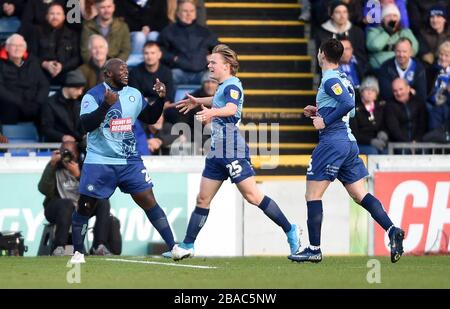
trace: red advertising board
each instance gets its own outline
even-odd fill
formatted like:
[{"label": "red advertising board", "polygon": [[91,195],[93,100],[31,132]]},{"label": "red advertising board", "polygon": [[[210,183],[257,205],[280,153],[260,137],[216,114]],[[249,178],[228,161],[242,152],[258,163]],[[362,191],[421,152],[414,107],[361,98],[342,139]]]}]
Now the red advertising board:
[{"label": "red advertising board", "polygon": [[[430,253],[446,253],[450,252],[450,181],[450,172],[376,172],[374,180],[374,194],[380,200],[395,225],[400,225],[406,232],[404,244],[405,253],[417,254]],[[374,246],[374,255],[389,255],[388,239],[383,229],[375,223]]]}]

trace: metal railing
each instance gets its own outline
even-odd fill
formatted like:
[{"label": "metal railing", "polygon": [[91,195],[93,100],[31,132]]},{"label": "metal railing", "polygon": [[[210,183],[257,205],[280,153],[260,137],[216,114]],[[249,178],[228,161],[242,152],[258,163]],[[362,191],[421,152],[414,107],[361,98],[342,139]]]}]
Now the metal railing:
[{"label": "metal railing", "polygon": [[436,143],[394,143],[390,142],[388,145],[388,155],[399,154],[413,154],[417,155],[428,154],[450,154],[450,143],[446,144]]}]

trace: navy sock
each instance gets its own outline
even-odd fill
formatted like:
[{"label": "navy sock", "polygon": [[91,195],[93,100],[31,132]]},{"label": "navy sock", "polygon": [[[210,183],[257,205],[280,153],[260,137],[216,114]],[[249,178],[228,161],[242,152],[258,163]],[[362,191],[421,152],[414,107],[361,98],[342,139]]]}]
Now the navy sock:
[{"label": "navy sock", "polygon": [[386,231],[393,225],[392,221],[391,221],[379,200],[369,193],[363,198],[363,199],[360,204],[364,208],[369,212],[374,220]]},{"label": "navy sock", "polygon": [[289,232],[291,229],[291,225],[279,207],[270,197],[266,196],[265,195],[262,201],[259,206],[260,209],[274,222],[282,228],[285,233]]},{"label": "navy sock", "polygon": [[166,216],[166,215],[160,206],[157,204],[149,210],[145,210],[146,215],[152,224],[159,233],[163,239],[170,249],[175,245],[174,237]]},{"label": "navy sock", "polygon": [[313,201],[307,201],[307,224],[308,228],[309,240],[311,246],[319,247],[320,245],[321,231],[321,227],[323,215],[322,200],[315,200]]},{"label": "navy sock", "polygon": [[188,244],[194,243],[197,237],[197,236],[201,229],[204,225],[207,219],[209,213],[209,209],[204,208],[196,207],[192,213],[189,222],[185,238],[183,242],[186,243],[190,243]]},{"label": "navy sock", "polygon": [[89,218],[88,216],[84,216],[80,214],[75,210],[72,215],[72,241],[74,248],[74,252],[77,251],[81,253],[84,253],[84,240],[87,230],[88,222]]}]

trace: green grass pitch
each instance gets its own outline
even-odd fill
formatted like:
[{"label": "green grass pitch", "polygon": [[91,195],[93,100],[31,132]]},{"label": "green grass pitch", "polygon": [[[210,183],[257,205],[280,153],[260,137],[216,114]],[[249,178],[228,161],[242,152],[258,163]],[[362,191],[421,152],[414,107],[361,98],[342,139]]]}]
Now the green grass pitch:
[{"label": "green grass pitch", "polygon": [[[185,288],[249,288],[359,288],[450,288],[450,256],[404,256],[397,264],[391,264],[388,257],[375,257],[379,262],[381,283],[368,284],[367,275],[370,270],[366,263],[374,257],[341,257],[326,256],[320,264],[300,264],[291,262],[284,257],[194,258],[175,263],[170,260],[156,257],[112,257],[112,259],[133,260],[139,262],[116,261],[107,260],[103,257],[87,257],[87,263],[80,266],[80,283],[67,284],[67,272],[75,269],[67,266],[68,257],[0,257],[0,288],[168,288],[172,289]],[[198,266],[206,266],[211,268],[192,268]]]}]

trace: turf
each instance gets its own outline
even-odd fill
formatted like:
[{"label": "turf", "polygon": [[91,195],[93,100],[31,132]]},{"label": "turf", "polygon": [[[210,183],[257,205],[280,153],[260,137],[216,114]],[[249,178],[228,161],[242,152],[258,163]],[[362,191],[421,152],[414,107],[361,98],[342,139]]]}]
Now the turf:
[{"label": "turf", "polygon": [[[387,257],[375,257],[380,263],[381,283],[369,284],[366,279],[369,269],[366,263],[372,258],[366,257],[335,257],[327,256],[320,264],[299,264],[288,261],[285,257],[196,258],[180,261],[177,265],[196,265],[217,267],[213,269],[194,269],[174,266],[107,261],[102,257],[87,257],[87,263],[81,265],[80,284],[69,284],[66,280],[67,272],[72,269],[66,266],[69,257],[0,257],[0,288],[169,288],[173,289],[188,288],[319,288],[450,288],[450,258],[446,256],[404,256],[397,264],[391,264]],[[145,257],[115,257],[123,259],[164,263],[174,263],[168,259]]]}]

